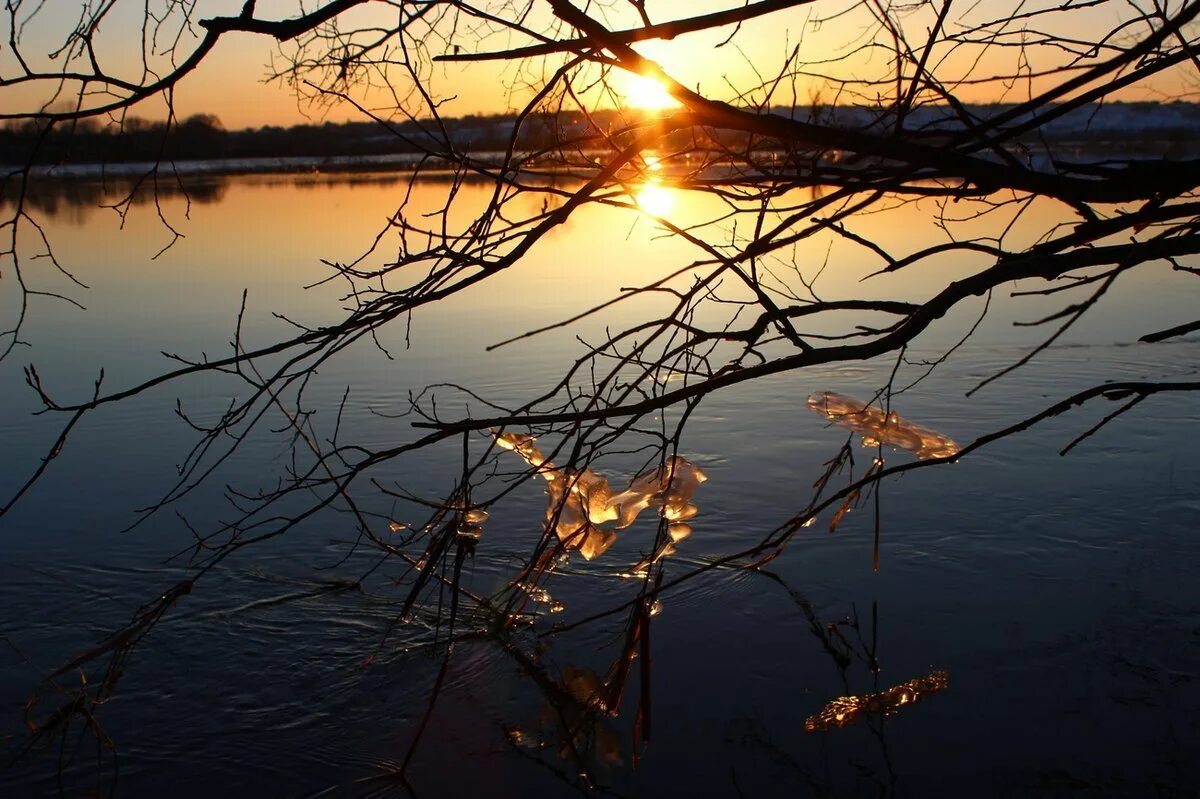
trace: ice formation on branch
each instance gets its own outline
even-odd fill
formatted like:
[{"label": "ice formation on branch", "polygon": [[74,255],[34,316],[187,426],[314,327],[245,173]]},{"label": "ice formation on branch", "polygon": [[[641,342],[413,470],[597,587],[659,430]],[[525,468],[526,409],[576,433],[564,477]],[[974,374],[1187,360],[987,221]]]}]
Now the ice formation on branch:
[{"label": "ice formation on branch", "polygon": [[699,485],[708,479],[703,471],[685,458],[671,455],[661,464],[635,476],[625,490],[615,495],[607,478],[591,469],[575,470],[556,467],[536,447],[534,437],[523,434],[494,432],[497,444],[502,448],[516,453],[547,482],[548,501],[545,522],[567,548],[576,549],[589,561],[605,553],[618,540],[615,531],[631,526],[642,511],[652,506],[658,506],[660,515],[668,521],[668,539],[645,564],[674,553],[674,544],[691,535],[692,527],[684,522],[698,515],[699,509],[691,500]]},{"label": "ice formation on branch", "polygon": [[908,451],[921,459],[953,456],[960,450],[958,446],[951,438],[911,422],[895,413],[846,395],[827,391],[811,394],[807,400],[808,407],[834,424],[860,434],[864,446],[873,447],[883,444]]}]

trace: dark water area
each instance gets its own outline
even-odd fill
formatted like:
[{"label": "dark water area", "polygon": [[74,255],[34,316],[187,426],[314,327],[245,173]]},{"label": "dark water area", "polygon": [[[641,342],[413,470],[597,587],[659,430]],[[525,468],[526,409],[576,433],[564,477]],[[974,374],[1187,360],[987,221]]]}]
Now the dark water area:
[{"label": "dark water area", "polygon": [[[916,470],[881,484],[879,570],[873,568],[874,515],[870,507],[852,511],[831,534],[826,513],[761,571],[712,568],[664,593],[653,627],[651,737],[634,716],[640,681],[580,739],[596,794],[626,796],[1194,796],[1200,793],[1200,467],[1200,411],[1193,397],[1153,397],[1062,457],[1058,450],[1115,408],[1103,400],[981,449],[955,464]],[[386,563],[350,590],[379,556],[355,545],[353,520],[331,509],[282,537],[244,549],[197,583],[135,649],[100,721],[116,746],[116,796],[572,796],[582,791],[578,767],[555,734],[570,695],[608,669],[623,633],[619,617],[543,639],[537,633],[630,600],[639,584],[626,576],[654,540],[653,520],[639,519],[602,558],[573,558],[548,578],[540,621],[505,644],[482,634],[458,640],[407,786],[396,779],[438,676],[444,633],[424,611],[398,626],[400,563]],[[41,207],[57,256],[90,288],[77,294],[88,310],[40,301],[29,316],[30,348],[0,366],[0,495],[21,484],[58,431],[24,383],[20,366],[34,361],[45,384],[69,398],[88,394],[101,365],[109,388],[131,385],[170,366],[162,353],[226,355],[245,289],[244,337],[261,345],[289,332],[274,312],[315,325],[338,320],[344,286],[303,287],[327,275],[321,257],[344,262],[363,250],[408,188],[403,175],[341,180],[252,176],[212,180],[206,202],[166,197],[163,212],[187,236],[153,261],[169,237],[151,206],[137,206],[124,222],[90,201]],[[40,679],[128,622],[136,610],[188,574],[176,555],[194,539],[170,509],[124,530],[171,485],[194,434],[174,413],[176,399],[199,417],[219,412],[238,385],[209,377],[161,388],[88,417],[45,477],[0,525],[0,758],[17,756],[28,739],[22,710],[35,692],[47,714],[58,700]],[[545,337],[487,353],[485,346],[572,314],[695,255],[620,208],[585,211],[540,245],[521,267],[413,318],[410,329],[380,332],[393,360],[366,342],[321,367],[308,399],[329,425],[348,385],[345,432],[368,446],[394,445],[417,437],[403,412],[411,389],[452,381],[503,403],[525,399],[559,376],[587,337],[655,311],[652,297]],[[1118,283],[1077,327],[1033,362],[967,399],[964,392],[1027,352],[1045,331],[1011,325],[1056,306],[1000,296],[974,336],[926,380],[896,401],[902,415],[966,443],[1102,380],[1197,379],[1200,338],[1138,345],[1139,335],[1194,319],[1200,285],[1166,265],[1150,265]],[[818,390],[870,397],[896,365],[894,357],[771,377],[711,394],[691,418],[680,450],[709,477],[694,494],[700,512],[665,568],[667,579],[747,547],[806,505],[814,481],[848,437],[805,406]],[[489,595],[505,585],[539,536],[547,498],[536,477],[496,504],[465,574],[470,589]],[[0,796],[90,795],[97,776],[94,744],[73,753],[34,749],[0,772]],[[176,508],[191,521],[227,515],[223,486],[271,485],[290,458],[277,437],[249,439],[212,480]],[[460,441],[387,464],[379,477],[428,496],[444,496],[457,474]],[[874,264],[863,250],[821,238],[796,255],[833,264],[823,277],[826,298],[854,297]],[[911,203],[866,219],[863,231],[908,252],[937,241],[929,207]],[[963,336],[982,308],[971,303],[932,326],[909,351],[900,382],[908,383]],[[930,272],[880,279],[895,298],[917,299],[966,263],[948,259]],[[593,467],[623,484],[643,466],[637,454],[615,453]],[[386,520],[409,512],[363,483],[363,502]],[[442,388],[438,402],[450,418],[475,405],[467,395]],[[675,214],[702,214],[698,200],[664,189]],[[417,183],[418,202],[435,205],[445,186]],[[113,786],[113,759],[104,757],[103,786]],[[857,448],[861,467],[876,451]]]}]

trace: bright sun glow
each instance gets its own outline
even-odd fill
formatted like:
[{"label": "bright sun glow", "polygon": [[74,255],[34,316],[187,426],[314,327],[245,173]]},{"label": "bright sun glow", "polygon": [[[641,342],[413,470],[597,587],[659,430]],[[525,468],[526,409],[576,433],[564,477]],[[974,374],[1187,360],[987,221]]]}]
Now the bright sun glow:
[{"label": "bright sun glow", "polygon": [[627,107],[638,108],[645,110],[660,110],[680,105],[668,92],[662,83],[655,79],[650,77],[626,73],[617,89]]},{"label": "bright sun glow", "polygon": [[635,194],[635,201],[640,208],[650,214],[661,217],[670,212],[674,206],[675,200],[672,191],[656,181],[652,180],[644,184]]}]

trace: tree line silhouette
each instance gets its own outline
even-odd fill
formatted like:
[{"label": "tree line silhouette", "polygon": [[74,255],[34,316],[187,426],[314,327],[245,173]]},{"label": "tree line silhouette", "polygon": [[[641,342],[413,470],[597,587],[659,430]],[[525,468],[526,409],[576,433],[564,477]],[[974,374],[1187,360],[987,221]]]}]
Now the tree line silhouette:
[{"label": "tree line silhouette", "polygon": [[[132,116],[107,125],[96,118],[82,118],[69,125],[48,126],[43,119],[13,120],[0,127],[0,163],[41,165],[263,158],[313,158],[427,153],[436,145],[449,143],[463,152],[504,151],[512,142],[513,114],[471,115],[440,120],[445,131],[415,119],[383,125],[378,121],[265,126],[228,131],[217,115],[202,113],[175,120],[154,121]],[[1190,151],[1200,119],[1200,106],[1182,101],[1168,104],[1133,102],[1086,105],[1065,114],[1056,127],[1040,129],[1025,142],[1034,146],[1047,139],[1090,146],[1136,144],[1165,152]],[[552,152],[567,140],[596,139],[622,124],[619,112],[597,109],[589,114],[540,114],[524,118],[516,144],[519,149]],[[848,129],[887,123],[887,112],[867,106],[822,106],[814,104],[778,110],[786,116]],[[956,122],[944,109],[933,106],[918,110],[913,116],[925,115],[928,135],[960,132],[945,127]],[[707,131],[705,143],[717,147],[745,147],[751,137],[725,131]],[[782,144],[760,136],[753,143],[757,149],[787,149]],[[695,142],[696,135],[676,134],[677,146]],[[978,106],[989,113],[1003,112],[1006,105]]]}]

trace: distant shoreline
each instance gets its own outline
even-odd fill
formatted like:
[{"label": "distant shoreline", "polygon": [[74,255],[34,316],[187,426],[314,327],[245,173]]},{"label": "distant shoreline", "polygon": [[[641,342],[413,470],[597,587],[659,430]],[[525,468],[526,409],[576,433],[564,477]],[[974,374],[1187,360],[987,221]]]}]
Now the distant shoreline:
[{"label": "distant shoreline", "polygon": [[[124,161],[56,164],[38,164],[29,168],[30,177],[39,181],[68,181],[137,180],[158,171],[158,179],[176,177],[221,177],[245,175],[282,175],[416,172],[431,177],[456,171],[455,162],[421,153],[395,153],[391,154],[223,158],[203,158],[154,161]],[[1200,156],[1200,141],[1190,142],[1144,140],[1136,141],[1055,141],[1057,157],[1067,155],[1087,162],[1115,157],[1174,158]],[[544,157],[521,164],[523,168],[545,174],[564,173],[572,169],[587,170],[591,165],[583,161],[555,161]],[[468,154],[478,163],[499,167],[503,164],[505,152],[488,151]],[[25,165],[0,164],[0,181],[25,170]],[[1030,150],[1029,156],[1035,168],[1050,166],[1046,154]],[[607,154],[601,150],[579,155],[597,160]],[[783,151],[764,150],[760,152],[764,158]],[[513,157],[519,161],[523,154],[517,153]]]},{"label": "distant shoreline", "polygon": [[416,170],[423,159],[419,154],[404,153],[392,155],[350,156],[309,156],[193,159],[160,162],[142,161],[48,165],[36,165],[30,169],[30,177],[46,180],[100,180],[108,178],[125,180],[140,178],[158,169],[160,176],[170,177],[175,175],[191,177],[252,175],[257,174],[291,174],[377,172],[402,172]]},{"label": "distant shoreline", "polygon": [[[542,115],[524,119],[514,137],[515,117],[503,115],[446,119],[438,134],[417,122],[402,122],[383,132],[377,124],[362,122],[226,131],[216,117],[197,114],[170,127],[133,118],[118,128],[84,125],[52,131],[45,137],[35,124],[0,126],[0,173],[13,175],[32,162],[31,175],[41,180],[137,179],[159,169],[160,175],[210,175],[381,172],[402,172],[419,168],[426,174],[453,170],[453,163],[428,156],[425,151],[467,153],[479,162],[501,166],[507,149],[514,146],[525,168],[553,173],[576,168],[587,170],[604,154],[605,132],[623,127],[621,114],[609,110],[586,118]],[[1190,158],[1200,156],[1200,106],[1187,103],[1158,104],[1142,102],[1082,106],[1059,115],[1021,136],[1018,145],[1039,169],[1049,143],[1058,157],[1087,160],[1136,157]],[[885,138],[893,132],[885,109],[857,106],[774,108],[772,113],[810,124],[870,132]],[[662,157],[696,148],[712,151],[758,145],[767,158],[777,143],[744,140],[701,130],[699,141],[694,133],[677,133],[664,139],[657,150]],[[916,108],[906,118],[907,130],[931,142],[963,133],[962,120],[939,105]],[[1006,106],[973,106],[966,109],[982,120]],[[554,154],[561,145],[568,157],[545,155],[533,159],[532,153]]]}]

